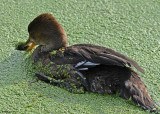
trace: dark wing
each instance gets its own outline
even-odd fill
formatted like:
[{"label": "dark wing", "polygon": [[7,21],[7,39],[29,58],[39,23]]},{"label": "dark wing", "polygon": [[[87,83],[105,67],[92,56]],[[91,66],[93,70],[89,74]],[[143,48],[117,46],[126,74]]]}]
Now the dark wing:
[{"label": "dark wing", "polygon": [[67,48],[65,52],[65,54],[75,55],[80,57],[84,60],[80,62],[76,65],[76,67],[85,68],[87,67],[85,66],[92,66],[100,64],[109,65],[115,65],[124,67],[124,66],[128,65],[130,67],[132,65],[139,71],[143,73],[144,73],[144,70],[133,60],[128,57],[125,56],[111,49],[100,46],[89,44],[78,44]]},{"label": "dark wing", "polygon": [[[160,108],[152,99],[148,93],[146,87],[140,78],[139,75],[130,68],[128,67],[127,67],[117,72],[116,69],[111,69],[114,71],[109,70],[108,74],[106,73],[105,72],[110,68],[104,69],[103,70],[105,71],[99,71],[98,69],[92,70],[90,75],[88,74],[87,73],[88,78],[92,78],[91,75],[96,75],[97,70],[98,71],[101,77],[103,77],[103,75],[104,72],[105,74],[104,79],[105,81],[106,82],[101,85],[105,85],[107,87],[114,87],[112,84],[120,83],[117,88],[119,89],[119,96],[125,99],[129,99],[131,98],[134,103],[138,105],[140,105],[141,108],[145,110],[150,110],[150,112],[158,112],[158,111]],[[67,48],[65,52],[65,54],[73,55],[73,57],[75,56],[79,56],[80,60],[79,61],[81,62],[76,63],[74,67],[75,67],[79,70],[87,70],[86,73],[90,67],[94,67],[98,65],[113,65],[120,66],[118,69],[124,67],[127,65],[129,66],[133,65],[137,70],[143,73],[144,73],[144,70],[133,60],[119,53],[114,51],[114,50],[99,46],[90,44],[78,44]],[[101,84],[101,82],[103,82],[103,78],[102,78],[102,81],[96,83],[98,83],[97,85]],[[110,76],[109,73],[112,73]],[[104,87],[102,86],[101,86],[102,88]],[[127,73],[126,71],[127,68]],[[99,76],[98,74],[97,77]],[[97,78],[100,79],[101,79],[101,78]],[[111,81],[110,79],[111,77]]]}]

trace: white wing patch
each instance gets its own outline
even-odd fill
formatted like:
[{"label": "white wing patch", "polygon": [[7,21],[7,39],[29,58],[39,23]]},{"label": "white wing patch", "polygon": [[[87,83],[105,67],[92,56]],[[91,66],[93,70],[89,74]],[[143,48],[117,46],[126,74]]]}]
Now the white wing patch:
[{"label": "white wing patch", "polygon": [[75,65],[76,68],[84,64],[86,61],[82,61],[78,63]]},{"label": "white wing patch", "polygon": [[78,70],[88,70],[88,68],[94,67],[98,65],[100,65],[100,63],[95,63],[91,62],[87,61],[89,62],[83,61],[79,62],[75,65],[75,68],[78,68]]},{"label": "white wing patch", "polygon": [[88,66],[96,66],[101,64],[99,63],[87,62],[83,65]]},{"label": "white wing patch", "polygon": [[88,68],[78,68],[78,70],[88,70]]}]

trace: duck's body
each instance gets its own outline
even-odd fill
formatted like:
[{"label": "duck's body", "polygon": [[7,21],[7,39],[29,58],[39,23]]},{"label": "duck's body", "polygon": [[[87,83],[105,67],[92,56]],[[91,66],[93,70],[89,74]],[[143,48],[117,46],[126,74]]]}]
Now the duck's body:
[{"label": "duck's body", "polygon": [[[41,74],[35,74],[40,79],[62,87],[67,89],[71,92],[78,93],[82,93],[86,90],[97,93],[104,94],[115,94],[118,90],[119,96],[125,99],[129,99],[131,97],[136,104],[140,104],[142,108],[152,110],[154,102],[150,97],[147,91],[145,86],[136,72],[132,70],[129,66],[134,65],[139,71],[144,72],[141,68],[136,62],[129,58],[119,53],[107,48],[100,46],[89,44],[78,44],[58,50],[55,54],[43,52],[41,53],[38,52],[41,50],[41,45],[33,52],[32,57],[35,63],[41,62],[44,67],[48,65],[51,69],[51,73],[47,74],[41,68]],[[51,78],[45,77],[42,74],[48,75]],[[65,76],[67,71],[68,75],[69,76]],[[52,78],[56,79],[57,80],[52,80]]]},{"label": "duck's body", "polygon": [[[43,66],[39,68],[40,72],[35,74],[35,76],[44,81],[52,83],[53,85],[57,85],[67,89],[71,92],[79,93],[83,93],[87,90],[92,92],[104,94],[106,93],[110,94],[114,94],[118,91],[120,97],[127,99],[131,97],[133,102],[140,105],[144,109],[148,109],[151,111],[155,111],[153,110],[155,103],[148,93],[144,84],[141,80],[138,74],[129,67],[133,66],[140,72],[144,73],[143,69],[133,60],[111,49],[100,46],[89,44],[79,44],[67,47],[67,41],[65,32],[55,19],[49,14],[42,14],[33,20],[30,24],[28,28],[29,33],[30,37],[26,44],[22,46],[22,45],[17,48],[21,50],[26,49],[30,50],[30,47],[33,47],[33,44],[27,49],[26,46],[30,41],[34,44],[40,44],[34,51],[32,55],[32,58],[37,67],[39,63]],[[37,33],[41,40],[40,42],[35,38]],[[45,43],[45,39],[50,42],[55,42],[53,43]],[[51,26],[43,26],[44,23]],[[54,33],[56,29],[56,34],[54,37],[53,31]],[[20,48],[24,46],[26,48]],[[45,28],[47,27],[47,31]]]}]

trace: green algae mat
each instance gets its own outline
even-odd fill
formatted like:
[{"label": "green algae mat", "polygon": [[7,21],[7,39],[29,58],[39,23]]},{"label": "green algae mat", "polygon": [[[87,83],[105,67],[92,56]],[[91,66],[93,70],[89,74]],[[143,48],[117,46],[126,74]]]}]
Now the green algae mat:
[{"label": "green algae mat", "polygon": [[88,114],[93,113],[99,113],[103,114],[112,113],[121,113],[125,114],[136,113],[147,113],[130,101],[119,98],[118,95],[102,95],[93,93],[77,94],[70,93],[63,89],[45,83],[41,81],[37,81],[34,76],[35,71],[29,58],[31,53],[16,51],[15,46],[18,42],[25,41],[28,37],[27,26],[35,17],[42,13],[51,13],[63,26],[67,33],[69,45],[72,45],[78,43],[91,43],[101,45],[113,49],[130,57],[139,63],[145,71],[145,75],[140,73],[142,79],[147,86],[149,92],[152,98],[160,105],[160,0],[86,0],[53,0],[11,0],[1,0],[0,3],[0,66],[0,113],[16,113],[54,113],[84,113]]}]

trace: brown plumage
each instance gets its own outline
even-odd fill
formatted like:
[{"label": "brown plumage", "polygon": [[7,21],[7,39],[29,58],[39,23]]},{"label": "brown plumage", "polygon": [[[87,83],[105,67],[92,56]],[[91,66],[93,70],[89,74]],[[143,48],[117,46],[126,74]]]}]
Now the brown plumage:
[{"label": "brown plumage", "polygon": [[[40,71],[41,72],[34,74],[37,78],[42,80],[69,90],[70,92],[79,93],[83,93],[87,90],[92,92],[104,94],[106,93],[110,94],[114,94],[118,91],[120,97],[127,99],[131,98],[133,102],[140,105],[144,109],[156,112],[159,108],[151,98],[146,89],[146,87],[141,80],[139,76],[135,71],[130,68],[133,66],[140,72],[144,73],[144,70],[133,60],[113,50],[104,47],[91,44],[78,44],[71,46],[67,47],[67,37],[65,32],[61,25],[60,25],[52,15],[46,13],[40,15],[33,20],[28,26],[29,38],[26,43],[17,47],[18,50],[31,50],[36,44],[40,45],[33,51],[32,58],[35,64]],[[40,63],[43,67],[38,67]]]}]

